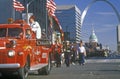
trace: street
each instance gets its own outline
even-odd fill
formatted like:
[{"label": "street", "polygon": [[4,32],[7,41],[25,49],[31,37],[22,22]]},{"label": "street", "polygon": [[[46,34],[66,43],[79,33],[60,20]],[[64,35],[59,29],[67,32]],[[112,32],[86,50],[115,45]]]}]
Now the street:
[{"label": "street", "polygon": [[86,64],[83,66],[78,65],[80,64],[72,65],[69,67],[64,66],[66,65],[62,65],[62,67],[60,68],[53,67],[51,72],[50,75],[46,76],[33,75],[28,75],[30,76],[26,79],[120,79],[120,60],[118,59],[88,59]]},{"label": "street", "polygon": [[[50,74],[46,76],[47,75],[28,74],[30,75],[26,78],[29,79],[120,79],[120,59],[87,59],[86,62],[86,64],[81,66],[81,64],[80,66],[77,62],[76,65],[72,65],[71,63],[70,67],[66,67],[64,63],[61,67],[58,68],[54,67],[53,67]],[[6,79],[5,77],[4,79]]]}]

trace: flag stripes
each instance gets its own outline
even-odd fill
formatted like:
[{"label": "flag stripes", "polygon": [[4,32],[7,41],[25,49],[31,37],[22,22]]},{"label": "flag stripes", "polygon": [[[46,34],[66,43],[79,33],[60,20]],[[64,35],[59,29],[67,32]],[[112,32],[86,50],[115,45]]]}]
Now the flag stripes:
[{"label": "flag stripes", "polygon": [[48,10],[48,14],[52,16],[55,16],[56,5],[54,1],[52,0],[47,0],[47,2],[46,6]]},{"label": "flag stripes", "polygon": [[13,6],[15,9],[15,10],[20,12],[24,10],[25,10],[25,8],[19,1],[13,0]]}]

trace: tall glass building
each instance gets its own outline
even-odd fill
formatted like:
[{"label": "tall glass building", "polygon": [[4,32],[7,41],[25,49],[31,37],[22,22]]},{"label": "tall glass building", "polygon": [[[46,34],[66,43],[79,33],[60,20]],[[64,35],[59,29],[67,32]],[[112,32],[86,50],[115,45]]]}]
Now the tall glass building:
[{"label": "tall glass building", "polygon": [[58,18],[63,29],[65,38],[63,39],[67,40],[79,42],[81,37],[80,35],[81,33],[81,21],[80,23],[81,19],[81,12],[76,5],[59,5],[61,6],[57,6],[57,8],[56,13],[55,13]]}]

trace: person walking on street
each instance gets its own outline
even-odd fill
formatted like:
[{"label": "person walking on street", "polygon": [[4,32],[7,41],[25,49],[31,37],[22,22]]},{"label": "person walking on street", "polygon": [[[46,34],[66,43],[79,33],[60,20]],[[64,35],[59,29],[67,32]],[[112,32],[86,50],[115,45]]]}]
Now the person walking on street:
[{"label": "person walking on street", "polygon": [[60,53],[62,52],[59,51],[60,45],[59,46],[58,41],[55,41],[54,50],[54,55],[56,66],[57,67],[61,67],[61,57]]},{"label": "person walking on street", "polygon": [[65,49],[64,53],[65,61],[66,66],[69,67],[70,65],[70,46],[69,41],[66,41],[64,49]]},{"label": "person walking on street", "polygon": [[74,66],[75,65],[76,57],[76,47],[74,43],[72,43],[71,46],[71,62]]},{"label": "person walking on street", "polygon": [[78,49],[79,59],[79,63],[80,65],[84,65],[85,63],[85,59],[86,53],[85,46],[84,48],[83,43],[81,39]]}]

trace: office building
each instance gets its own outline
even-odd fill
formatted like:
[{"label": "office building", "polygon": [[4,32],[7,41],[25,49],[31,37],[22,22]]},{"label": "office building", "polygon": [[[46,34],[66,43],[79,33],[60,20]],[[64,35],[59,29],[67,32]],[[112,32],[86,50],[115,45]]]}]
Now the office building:
[{"label": "office building", "polygon": [[59,5],[61,6],[57,6],[57,8],[56,13],[55,13],[58,18],[63,29],[65,38],[63,39],[67,40],[79,42],[81,37],[80,35],[81,33],[81,21],[80,23],[81,19],[81,13],[77,6],[75,5]]}]

